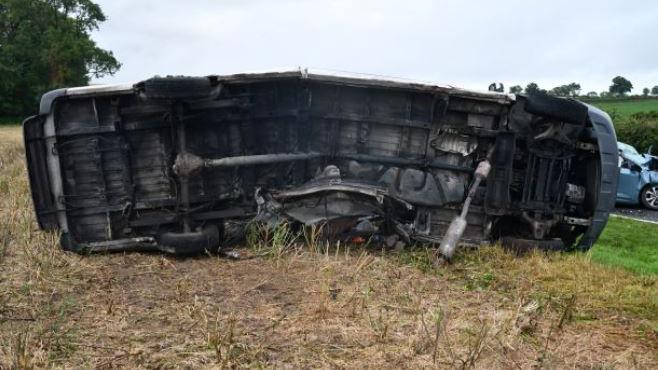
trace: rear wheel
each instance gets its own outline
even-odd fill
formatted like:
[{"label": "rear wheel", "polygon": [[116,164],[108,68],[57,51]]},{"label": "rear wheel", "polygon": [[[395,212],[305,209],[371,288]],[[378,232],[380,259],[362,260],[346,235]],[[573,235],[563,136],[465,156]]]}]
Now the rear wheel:
[{"label": "rear wheel", "polygon": [[658,184],[651,184],[643,188],[640,195],[640,199],[643,206],[652,210],[658,210]]}]

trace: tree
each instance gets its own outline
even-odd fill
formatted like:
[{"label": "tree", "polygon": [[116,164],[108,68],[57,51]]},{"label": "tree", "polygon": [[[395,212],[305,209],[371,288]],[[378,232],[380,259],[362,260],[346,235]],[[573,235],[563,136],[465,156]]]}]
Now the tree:
[{"label": "tree", "polygon": [[577,83],[573,82],[567,85],[570,92],[569,93],[571,97],[575,97],[579,96],[581,89],[581,85]]},{"label": "tree", "polygon": [[594,91],[591,91],[586,94],[587,97],[594,98],[598,97],[598,93]]},{"label": "tree", "polygon": [[561,96],[568,96],[568,90],[566,86],[567,85],[563,85],[559,86],[553,88],[548,92],[552,95]]},{"label": "tree", "polygon": [[629,92],[634,88],[631,82],[622,76],[618,76],[612,79],[612,84],[609,88],[609,92],[614,95],[622,96]]},{"label": "tree", "polygon": [[65,86],[89,84],[90,79],[114,74],[121,66],[110,51],[99,48],[91,38],[91,32],[97,29],[106,18],[100,7],[91,0],[0,0],[0,115],[22,116],[33,113],[37,106],[40,95],[49,90]]},{"label": "tree", "polygon": [[520,94],[523,90],[523,88],[519,85],[514,85],[509,88],[509,92],[512,94]]},{"label": "tree", "polygon": [[651,94],[654,95],[658,95],[658,85],[656,86],[654,86],[651,90]]},{"label": "tree", "polygon": [[534,94],[543,93],[547,92],[544,90],[539,88],[539,87],[536,83],[532,82],[531,82],[529,83],[528,83],[525,89],[525,93],[529,95]]},{"label": "tree", "polygon": [[643,90],[643,96],[646,97],[649,95],[650,91],[650,89],[645,87]]},{"label": "tree", "polygon": [[503,83],[498,82],[494,82],[489,85],[488,90],[491,91],[500,92],[504,92],[504,87]]},{"label": "tree", "polygon": [[573,82],[566,85],[562,85],[554,88],[549,92],[553,95],[564,97],[575,97],[579,95],[581,88],[580,84]]}]

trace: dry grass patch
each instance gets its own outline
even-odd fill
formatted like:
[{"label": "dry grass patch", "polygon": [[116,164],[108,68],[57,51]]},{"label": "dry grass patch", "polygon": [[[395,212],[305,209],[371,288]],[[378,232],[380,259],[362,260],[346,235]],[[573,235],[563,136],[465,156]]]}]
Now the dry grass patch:
[{"label": "dry grass patch", "polygon": [[312,249],[291,240],[281,229],[272,239],[273,243],[256,245],[241,252],[252,257],[234,261],[214,256],[180,259],[154,254],[123,254],[80,256],[59,250],[56,235],[37,231],[28,192],[21,143],[15,128],[0,128],[0,245],[3,252],[0,264],[0,368],[62,367],[129,368],[319,367],[382,368],[454,367],[459,368],[553,368],[574,367],[597,368],[658,368],[656,279],[593,263],[583,254],[534,255],[517,258],[495,246],[460,252],[454,264],[434,269],[430,258],[432,251],[420,248],[398,254],[351,246],[329,246],[308,235]]}]

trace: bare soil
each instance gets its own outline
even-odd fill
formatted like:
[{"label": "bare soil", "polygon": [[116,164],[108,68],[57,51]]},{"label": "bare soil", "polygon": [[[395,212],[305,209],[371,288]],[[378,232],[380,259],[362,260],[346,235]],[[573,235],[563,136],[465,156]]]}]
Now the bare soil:
[{"label": "bare soil", "polygon": [[231,260],[213,255],[182,259],[155,254],[138,253],[83,256],[60,251],[56,235],[37,230],[31,206],[18,130],[0,127],[0,362],[0,368],[216,368],[239,367],[389,368],[658,368],[658,283],[655,277],[639,276],[623,270],[592,263],[587,254],[566,254],[514,256],[496,246],[461,251],[452,265],[433,266],[431,249],[419,248],[398,253],[357,246],[293,245],[262,245],[241,250],[244,259]]}]

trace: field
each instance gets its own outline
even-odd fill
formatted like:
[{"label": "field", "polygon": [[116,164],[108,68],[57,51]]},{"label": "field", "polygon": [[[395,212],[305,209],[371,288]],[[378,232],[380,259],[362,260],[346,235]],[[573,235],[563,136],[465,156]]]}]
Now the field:
[{"label": "field", "polygon": [[255,244],[242,250],[244,257],[235,261],[210,255],[183,259],[154,254],[137,253],[81,256],[60,251],[56,235],[37,231],[28,190],[19,127],[0,127],[0,329],[0,368],[60,367],[65,368],[193,368],[262,367],[379,368],[598,368],[658,368],[658,283],[655,234],[658,226],[614,218],[601,241],[590,253],[513,255],[497,246],[461,251],[452,265],[433,266],[432,250],[420,247],[399,253],[342,245]]},{"label": "field", "polygon": [[638,274],[658,276],[658,241],[655,236],[658,234],[658,225],[649,223],[645,223],[627,219],[615,217],[611,219],[596,245],[591,252],[592,261],[613,266],[620,266]]},{"label": "field", "polygon": [[621,117],[627,117],[635,113],[653,111],[658,111],[658,98],[651,98],[645,99],[604,100],[606,99],[586,101],[586,102],[595,106],[607,112],[612,115],[617,115]]}]

